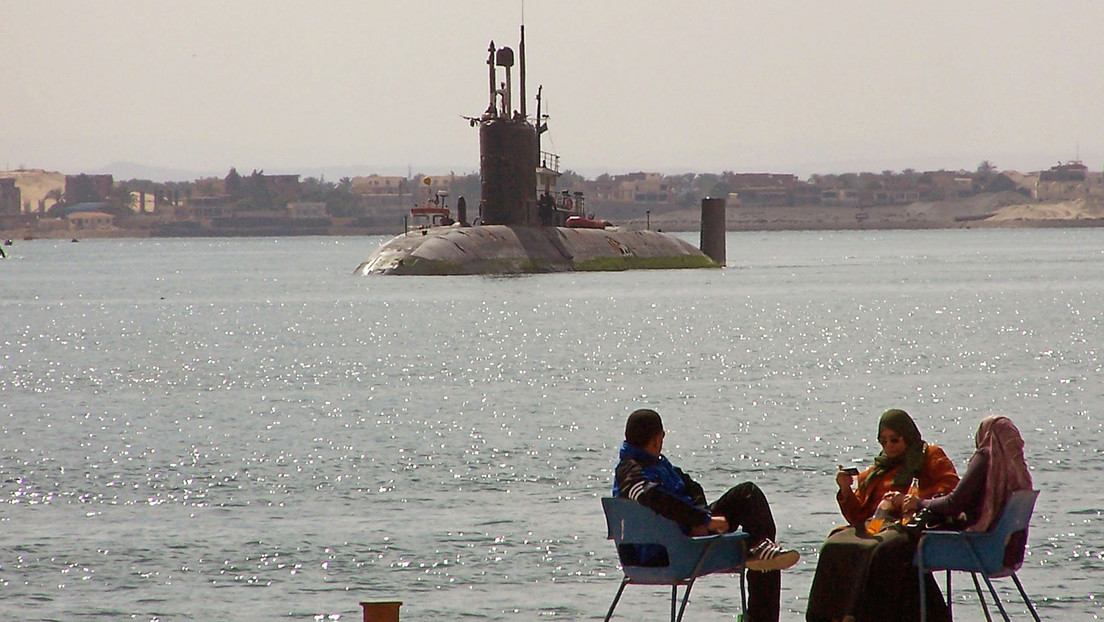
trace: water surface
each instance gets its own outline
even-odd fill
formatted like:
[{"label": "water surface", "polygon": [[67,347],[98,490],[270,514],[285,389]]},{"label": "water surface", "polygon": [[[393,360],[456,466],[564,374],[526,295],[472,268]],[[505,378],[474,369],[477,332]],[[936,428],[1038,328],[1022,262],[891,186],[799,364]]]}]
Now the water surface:
[{"label": "water surface", "polygon": [[[840,519],[833,495],[835,464],[868,461],[876,452],[876,419],[888,407],[904,407],[960,466],[969,459],[977,422],[991,411],[1010,415],[1024,434],[1039,497],[1022,579],[1045,619],[1099,619],[1104,533],[1098,478],[1103,476],[1104,229],[731,233],[726,270],[565,274],[516,277],[356,277],[350,273],[383,238],[126,240],[17,242],[0,268],[0,612],[19,619],[360,619],[358,601],[402,600],[402,619],[601,619],[620,578],[597,499],[607,493],[626,414],[640,405],[658,409],[669,428],[665,451],[715,495],[749,478],[768,492],[783,541],[802,550],[804,560],[784,575],[783,620],[801,620],[820,541]],[[734,618],[740,593],[729,577],[699,581],[691,609],[704,619]],[[617,610],[623,618],[664,616],[664,592],[633,587]],[[959,620],[983,619],[971,599],[955,610]]]}]

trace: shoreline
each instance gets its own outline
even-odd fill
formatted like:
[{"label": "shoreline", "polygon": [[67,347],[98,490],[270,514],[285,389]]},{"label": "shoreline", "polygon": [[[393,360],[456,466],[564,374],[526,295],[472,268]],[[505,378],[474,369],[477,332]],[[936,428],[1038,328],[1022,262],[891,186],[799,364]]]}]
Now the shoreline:
[{"label": "shoreline", "polygon": [[[833,207],[815,206],[793,207],[730,207],[726,209],[726,231],[862,230],[908,230],[933,229],[1104,227],[1104,201],[1091,199],[1027,203],[1021,195],[1004,195],[982,196],[953,201],[921,202],[904,205],[865,207]],[[696,208],[650,215],[650,227],[673,231],[696,231],[700,229],[700,210]],[[643,227],[645,223],[638,218],[633,224]]]},{"label": "shoreline", "polygon": [[[726,212],[726,231],[762,231],[905,230],[991,228],[1071,228],[1104,227],[1104,200],[1095,198],[1046,202],[1025,202],[1023,195],[1008,193],[1001,195],[982,195],[954,201],[921,202],[904,205],[861,207],[812,206],[790,207],[727,207]],[[239,229],[219,231],[204,230],[184,235],[151,235],[151,228],[78,229],[58,228],[35,230],[24,228],[0,230],[0,240],[79,239],[209,237],[391,236],[402,232],[400,227],[354,227],[335,225],[326,228],[314,227],[305,230],[261,228],[255,231]],[[650,228],[670,232],[700,232],[700,207],[665,211],[653,209],[647,220],[639,217],[616,221],[617,226],[630,230]]]}]

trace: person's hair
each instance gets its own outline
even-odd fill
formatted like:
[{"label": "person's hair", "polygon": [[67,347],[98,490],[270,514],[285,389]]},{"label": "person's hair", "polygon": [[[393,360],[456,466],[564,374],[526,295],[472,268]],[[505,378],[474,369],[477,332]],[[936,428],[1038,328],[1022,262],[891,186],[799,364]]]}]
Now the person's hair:
[{"label": "person's hair", "polygon": [[630,414],[627,421],[625,431],[625,439],[629,444],[642,449],[658,434],[663,433],[663,425],[660,416],[656,411],[649,409],[638,409]]}]

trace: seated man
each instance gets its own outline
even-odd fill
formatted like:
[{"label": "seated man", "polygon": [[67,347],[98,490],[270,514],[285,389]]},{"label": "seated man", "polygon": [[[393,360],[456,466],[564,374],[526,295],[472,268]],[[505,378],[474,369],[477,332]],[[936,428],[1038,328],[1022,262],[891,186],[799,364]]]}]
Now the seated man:
[{"label": "seated man", "polygon": [[[616,468],[613,496],[630,498],[680,524],[689,535],[702,535],[732,531],[741,528],[749,535],[749,553],[746,567],[754,572],[748,573],[748,622],[777,622],[780,612],[780,570],[793,566],[801,557],[796,551],[784,549],[774,542],[776,527],[766,497],[754,483],[745,482],[732,488],[712,504],[707,504],[702,487],[661,455],[665,434],[660,416],[655,410],[639,409],[630,414],[626,425],[625,440],[620,451],[620,461]],[[647,557],[650,552],[640,551],[641,557]],[[641,559],[642,564],[647,565],[648,559]]]}]

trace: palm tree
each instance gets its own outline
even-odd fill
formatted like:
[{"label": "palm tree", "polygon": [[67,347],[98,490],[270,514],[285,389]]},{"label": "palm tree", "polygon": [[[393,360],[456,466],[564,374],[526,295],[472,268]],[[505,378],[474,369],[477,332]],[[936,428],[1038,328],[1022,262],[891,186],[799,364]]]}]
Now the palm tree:
[{"label": "palm tree", "polygon": [[980,177],[987,178],[998,171],[997,166],[988,160],[985,160],[980,163],[977,168],[977,172]]},{"label": "palm tree", "polygon": [[44,203],[48,200],[52,200],[53,204],[50,208],[63,202],[63,193],[60,188],[56,188],[47,192],[40,206],[40,213],[45,213],[48,209]]}]

